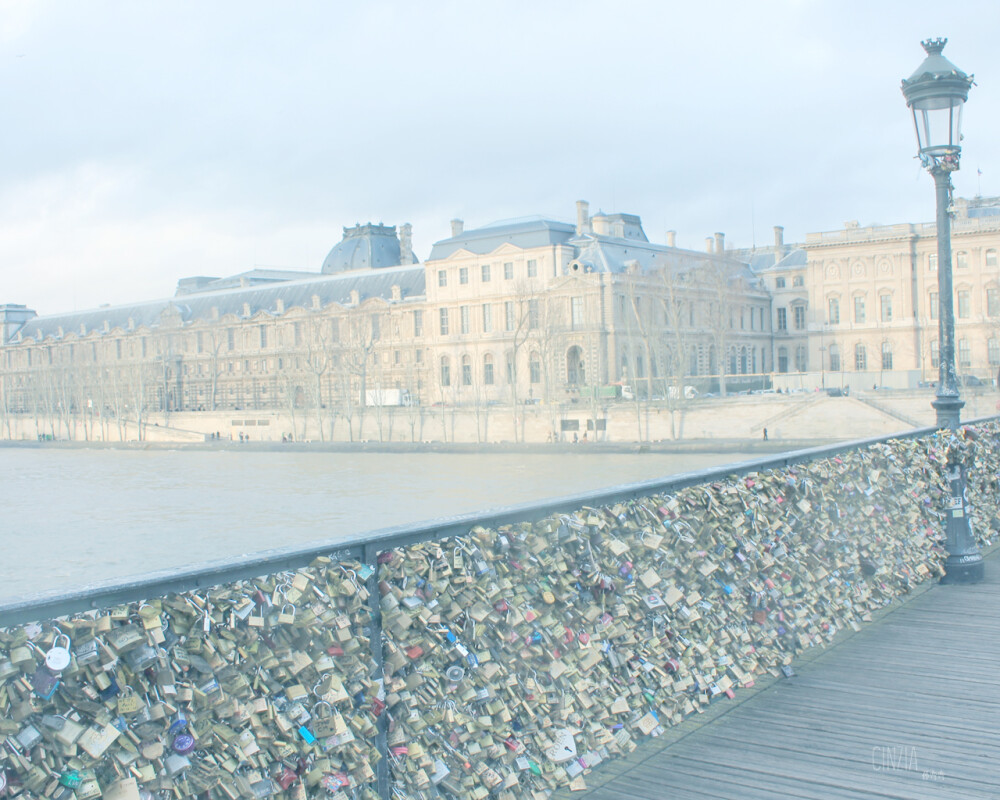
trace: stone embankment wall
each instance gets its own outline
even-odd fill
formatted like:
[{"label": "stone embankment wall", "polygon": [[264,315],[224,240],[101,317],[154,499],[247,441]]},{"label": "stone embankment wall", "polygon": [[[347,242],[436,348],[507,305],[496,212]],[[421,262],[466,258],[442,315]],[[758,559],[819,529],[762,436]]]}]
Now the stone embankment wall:
[{"label": "stone embankment wall", "polygon": [[[0,771],[7,786],[59,798],[240,797],[389,797],[394,787],[412,798],[542,798],[558,787],[583,788],[590,770],[713,703],[724,703],[765,673],[779,675],[806,649],[826,646],[840,631],[862,627],[875,611],[942,573],[943,466],[949,433],[887,441],[793,467],[722,477],[709,483],[497,527],[475,526],[464,535],[384,549],[367,564],[322,555],[300,569],[0,629]],[[974,531],[984,545],[995,537],[1000,429],[994,421],[978,425],[970,483]]]},{"label": "stone embankment wall", "polygon": [[[519,406],[515,433],[514,414],[509,406],[396,408],[370,409],[348,422],[343,417],[318,419],[307,411],[292,417],[284,413],[235,411],[149,414],[140,431],[132,422],[119,427],[112,421],[49,420],[14,414],[0,420],[0,439],[35,440],[40,436],[83,442],[141,441],[187,443],[204,441],[217,432],[223,440],[239,441],[240,433],[254,442],[281,442],[284,435],[297,441],[442,442],[472,443],[574,441],[574,436],[589,441],[629,442],[705,439],[760,440],[766,427],[770,440],[846,440],[889,435],[898,431],[935,424],[931,390],[908,392],[871,392],[849,397],[832,397],[815,392],[786,395],[757,395],[698,399],[672,411],[663,402],[637,408],[633,402],[619,402],[596,408],[584,403],[556,406]],[[966,394],[965,417],[976,418],[996,413],[998,396],[990,389]]]}]

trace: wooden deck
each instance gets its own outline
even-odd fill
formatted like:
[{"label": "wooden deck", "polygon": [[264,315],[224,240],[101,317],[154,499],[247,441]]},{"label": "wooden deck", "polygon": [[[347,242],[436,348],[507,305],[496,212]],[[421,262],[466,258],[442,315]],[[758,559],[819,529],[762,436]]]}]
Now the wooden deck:
[{"label": "wooden deck", "polygon": [[1000,552],[987,558],[985,583],[974,586],[931,586],[881,616],[876,622],[795,666],[798,676],[774,681],[747,697],[715,704],[705,712],[645,744],[627,758],[587,775],[588,790],[558,796],[593,800],[728,799],[739,800],[841,800],[847,798],[962,800],[1000,797]]}]

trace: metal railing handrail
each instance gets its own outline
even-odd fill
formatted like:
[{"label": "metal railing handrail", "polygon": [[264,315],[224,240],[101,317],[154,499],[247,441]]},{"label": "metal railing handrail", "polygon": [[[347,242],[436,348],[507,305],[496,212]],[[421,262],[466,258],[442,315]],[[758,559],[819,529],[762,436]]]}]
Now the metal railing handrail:
[{"label": "metal railing handrail", "polygon": [[[328,556],[338,560],[355,560],[373,563],[378,553],[398,547],[465,534],[474,526],[492,527],[537,521],[555,514],[569,513],[585,506],[596,507],[663,493],[669,494],[690,486],[713,482],[731,476],[787,467],[894,440],[917,438],[935,433],[938,428],[931,426],[880,436],[803,449],[629,484],[623,484],[581,493],[363,532],[343,539],[272,549],[177,569],[167,569],[93,584],[68,592],[57,590],[35,594],[0,603],[0,628],[143,600],[172,593],[205,588],[306,566],[318,556]],[[1000,414],[965,421],[970,425],[1000,418]]]}]

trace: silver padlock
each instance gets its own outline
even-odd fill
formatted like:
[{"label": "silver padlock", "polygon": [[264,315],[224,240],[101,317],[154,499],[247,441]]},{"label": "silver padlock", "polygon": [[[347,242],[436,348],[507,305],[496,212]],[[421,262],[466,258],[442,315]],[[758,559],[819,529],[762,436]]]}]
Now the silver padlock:
[{"label": "silver padlock", "polygon": [[74,648],[74,652],[78,666],[86,666],[97,662],[100,657],[100,652],[98,642],[95,638],[78,645]]},{"label": "silver padlock", "polygon": [[184,755],[177,753],[170,753],[163,761],[166,772],[169,777],[173,777],[187,769],[191,766],[190,760]]},{"label": "silver padlock", "polygon": [[123,654],[122,658],[133,673],[138,673],[144,670],[158,661],[158,650],[147,644],[144,644]]},{"label": "silver padlock", "polygon": [[26,750],[29,750],[42,739],[42,735],[36,727],[29,723],[16,735],[17,742]]},{"label": "silver padlock", "polygon": [[[71,639],[65,634],[60,634],[54,639],[53,647],[48,650],[45,656],[45,664],[53,673],[59,673],[66,669],[71,663],[71,654],[69,648],[71,645]],[[65,646],[60,645],[60,641],[65,641]]]}]

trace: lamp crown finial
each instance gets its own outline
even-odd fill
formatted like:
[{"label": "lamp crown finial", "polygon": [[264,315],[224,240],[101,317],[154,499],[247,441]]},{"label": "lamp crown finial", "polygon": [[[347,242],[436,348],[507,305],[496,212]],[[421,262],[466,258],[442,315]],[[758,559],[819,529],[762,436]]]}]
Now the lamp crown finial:
[{"label": "lamp crown finial", "polygon": [[936,39],[927,39],[921,42],[922,47],[924,48],[927,55],[940,55],[948,40],[947,38],[938,38]]}]

